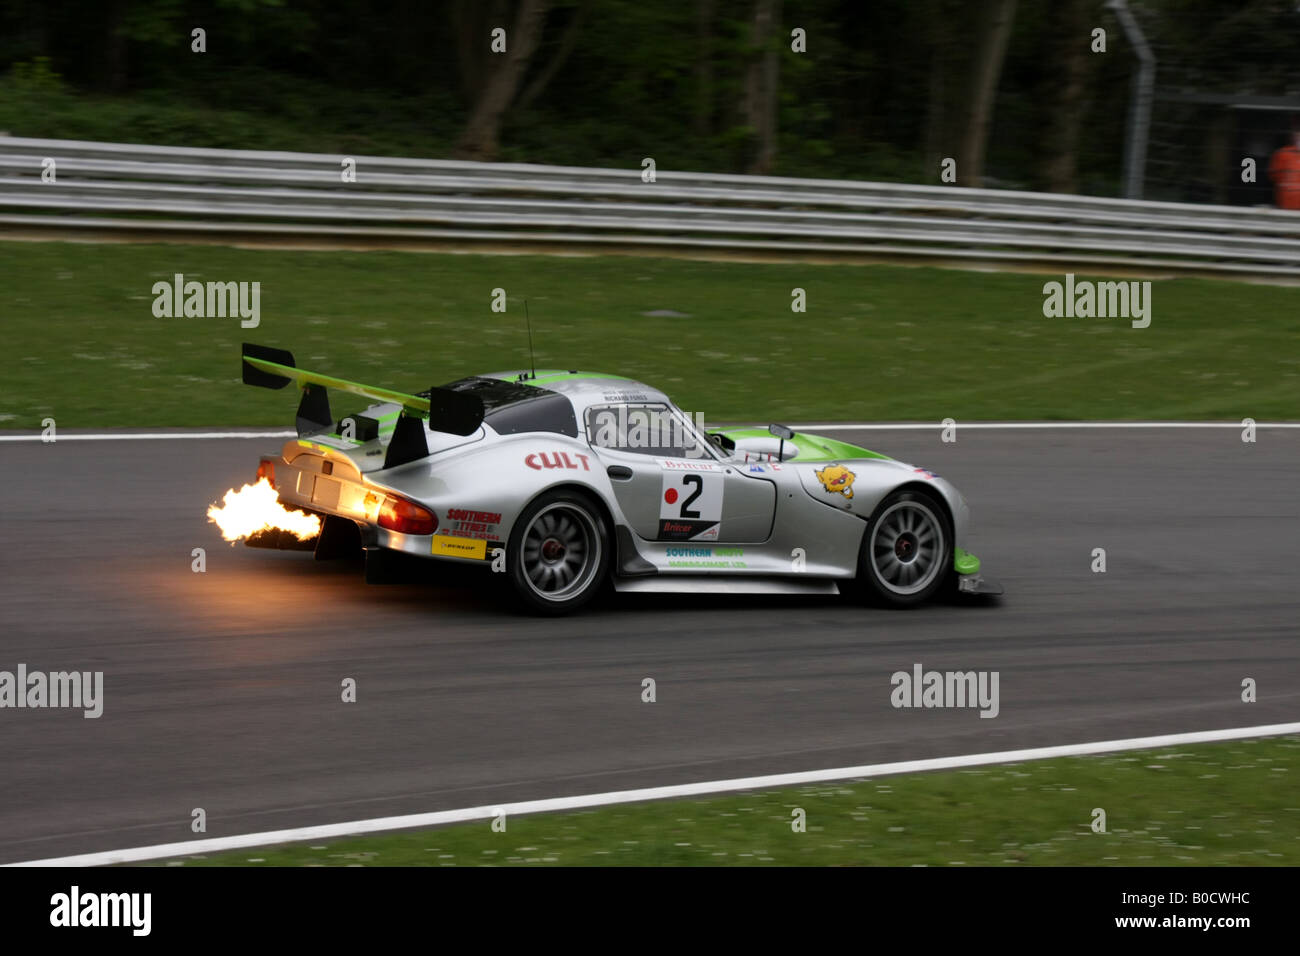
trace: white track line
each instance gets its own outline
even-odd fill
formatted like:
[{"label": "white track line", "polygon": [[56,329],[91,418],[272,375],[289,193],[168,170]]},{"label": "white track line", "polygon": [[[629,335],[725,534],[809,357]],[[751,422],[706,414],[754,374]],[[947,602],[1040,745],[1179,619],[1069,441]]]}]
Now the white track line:
[{"label": "white track line", "polygon": [[[293,437],[297,435],[296,431],[235,432],[199,432],[165,432],[86,434],[64,433],[56,434],[56,440],[49,443],[54,444],[67,441],[114,441],[159,440],[224,439],[245,439]],[[42,441],[44,437],[40,434],[0,435],[0,442]]]},{"label": "white track line", "polygon": [[[1239,429],[1246,427],[1240,422],[965,422],[957,421],[954,427],[963,430],[1055,430],[1078,429],[1209,429],[1214,428]],[[89,440],[98,441],[284,438],[296,436],[295,431],[195,431],[191,432],[159,432],[82,434],[70,433],[58,434],[56,442]],[[805,430],[911,430],[932,431],[944,428],[943,423],[836,423],[832,422],[790,426],[798,431]],[[42,441],[40,433],[13,435],[0,435],[0,442]],[[1263,423],[1255,424],[1256,429],[1300,429],[1300,422]]]},{"label": "white track line", "polygon": [[671,798],[803,785],[830,781],[1075,756],[1300,733],[1300,722],[1176,734],[909,761],[804,772],[788,773],[510,803],[213,838],[7,864],[14,867],[97,866],[188,856],[285,843],[338,838],[385,831],[491,819],[501,813],[512,815],[570,810]]},{"label": "white track line", "polygon": [[[1214,428],[1241,429],[1245,427],[1242,422],[1006,422],[995,423],[956,421],[953,427],[962,430],[1011,430],[1015,429],[1034,430],[1093,429],[1209,429]],[[797,431],[806,429],[837,430],[939,430],[945,426],[938,423],[884,423],[876,424],[854,423],[813,423],[815,424],[790,426]],[[1256,423],[1255,429],[1300,429],[1300,423]]]}]

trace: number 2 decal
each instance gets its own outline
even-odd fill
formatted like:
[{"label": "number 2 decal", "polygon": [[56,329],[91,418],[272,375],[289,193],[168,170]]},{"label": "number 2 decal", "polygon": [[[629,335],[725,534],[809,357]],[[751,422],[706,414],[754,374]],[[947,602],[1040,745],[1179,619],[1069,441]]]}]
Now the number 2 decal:
[{"label": "number 2 decal", "polygon": [[704,479],[699,474],[688,474],[682,476],[682,484],[687,485],[692,485],[695,489],[690,496],[682,501],[680,517],[684,518],[693,519],[700,517],[700,512],[689,508],[694,503],[696,499],[700,497],[703,491]]},{"label": "number 2 decal", "polygon": [[718,540],[722,513],[725,476],[714,464],[668,460],[659,462],[662,469],[662,492],[660,500],[658,533],[659,540]]}]

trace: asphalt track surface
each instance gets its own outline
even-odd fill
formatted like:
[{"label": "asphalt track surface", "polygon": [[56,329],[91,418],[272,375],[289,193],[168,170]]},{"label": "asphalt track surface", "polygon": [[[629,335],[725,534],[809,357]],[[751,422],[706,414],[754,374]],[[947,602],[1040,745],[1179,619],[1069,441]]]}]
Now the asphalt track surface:
[{"label": "asphalt track surface", "polygon": [[[250,477],[258,456],[281,440],[8,443],[0,446],[7,491],[0,500],[0,670],[103,670],[105,714],[95,721],[68,710],[0,709],[0,863],[190,839],[191,810],[207,811],[207,837],[504,802],[743,776],[1291,721],[1300,715],[1298,430],[1261,430],[1257,444],[1242,444],[1237,430],[963,431],[946,445],[933,432],[825,432],[921,464],[955,481],[972,504],[974,550],[1008,593],[996,606],[944,603],[907,613],[865,609],[842,599],[614,596],[579,617],[542,621],[505,610],[491,574],[448,573],[429,563],[429,582],[366,586],[356,565],[225,545],[203,515],[208,504]],[[920,662],[927,669],[1000,671],[1001,712],[994,720],[970,710],[892,709],[890,675]],[[341,680],[357,680],[358,703],[340,702]],[[1258,681],[1258,703],[1239,700],[1245,677]],[[194,547],[207,548],[207,573],[190,570]],[[640,701],[644,677],[657,681],[657,703]],[[1092,550],[1107,550],[1107,573],[1092,573]]]}]

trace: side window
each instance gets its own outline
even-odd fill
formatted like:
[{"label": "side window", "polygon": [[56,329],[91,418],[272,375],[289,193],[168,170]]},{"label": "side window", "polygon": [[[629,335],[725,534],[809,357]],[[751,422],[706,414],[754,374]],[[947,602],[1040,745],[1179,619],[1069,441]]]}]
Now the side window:
[{"label": "side window", "polygon": [[486,413],[485,419],[498,434],[504,435],[528,432],[552,432],[577,438],[578,433],[577,424],[572,403],[568,397],[557,393],[543,393],[522,401],[499,407]]},{"label": "side window", "polygon": [[605,448],[622,452],[669,458],[708,458],[708,453],[698,442],[693,431],[681,417],[664,404],[621,404],[590,407],[586,413],[587,439],[594,448]]}]

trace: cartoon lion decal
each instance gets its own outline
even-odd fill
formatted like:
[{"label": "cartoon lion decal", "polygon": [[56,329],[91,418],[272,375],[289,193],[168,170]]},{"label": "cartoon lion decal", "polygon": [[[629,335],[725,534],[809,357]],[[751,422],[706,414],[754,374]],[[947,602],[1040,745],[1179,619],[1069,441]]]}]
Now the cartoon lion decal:
[{"label": "cartoon lion decal", "polygon": [[855,478],[855,473],[839,464],[832,464],[815,472],[816,476],[827,492],[841,494],[847,499],[853,499],[852,485]]}]

